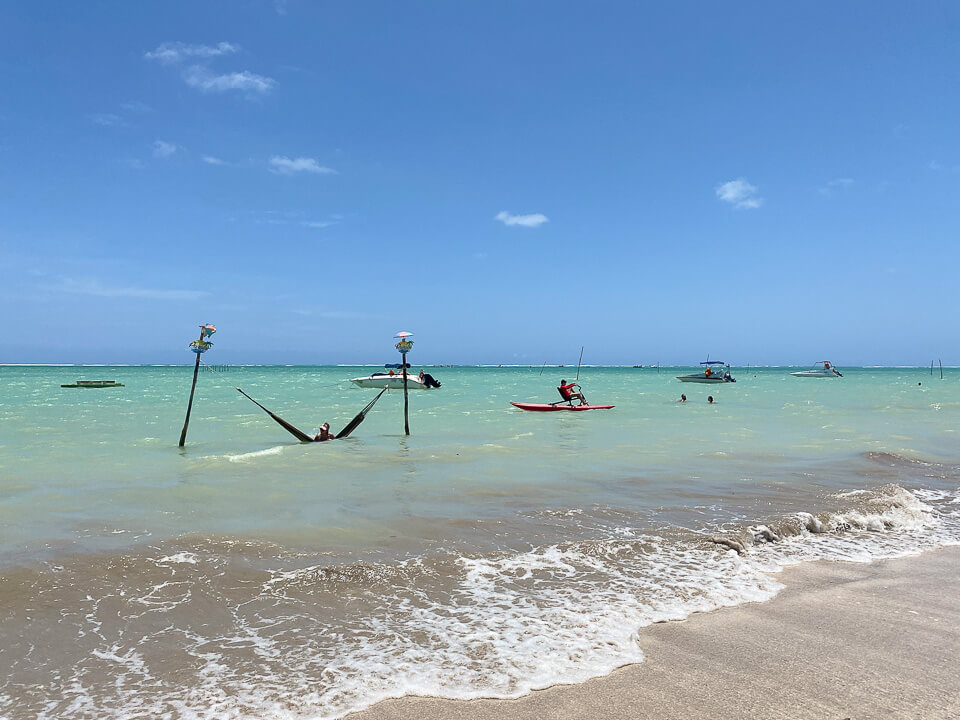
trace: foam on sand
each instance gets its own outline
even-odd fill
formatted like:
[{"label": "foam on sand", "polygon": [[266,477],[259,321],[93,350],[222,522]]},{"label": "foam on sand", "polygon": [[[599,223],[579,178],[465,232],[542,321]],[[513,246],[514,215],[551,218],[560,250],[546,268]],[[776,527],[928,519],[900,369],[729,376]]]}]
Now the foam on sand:
[{"label": "foam on sand", "polygon": [[[207,540],[144,557],[120,556],[105,559],[106,567],[67,564],[56,574],[27,575],[7,588],[23,587],[24,598],[39,592],[58,608],[54,624],[36,622],[34,607],[11,600],[10,626],[23,629],[8,649],[9,659],[20,658],[0,682],[0,709],[68,718],[89,716],[117,719],[176,710],[178,716],[335,718],[387,698],[420,695],[449,698],[516,697],[556,684],[578,683],[645,659],[637,631],[646,626],[724,607],[769,600],[784,587],[775,575],[788,566],[821,559],[867,562],[960,543],[960,500],[956,492],[929,492],[920,497],[898,486],[888,486],[846,499],[853,504],[831,514],[799,513],[727,530],[727,537],[740,543],[740,553],[707,541],[708,532],[654,533],[620,525],[603,538],[483,554],[447,551],[396,562],[357,562],[345,565],[297,564],[297,557],[277,555],[277,548]],[[51,627],[58,658],[42,658],[34,628]],[[163,674],[170,657],[177,657],[177,684],[171,685]]]}]

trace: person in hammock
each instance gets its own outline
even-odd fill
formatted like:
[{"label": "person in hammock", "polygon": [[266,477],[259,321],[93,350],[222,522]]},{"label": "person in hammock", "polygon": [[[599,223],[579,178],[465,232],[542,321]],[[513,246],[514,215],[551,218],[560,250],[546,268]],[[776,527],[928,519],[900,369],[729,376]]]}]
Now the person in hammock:
[{"label": "person in hammock", "polygon": [[321,442],[336,439],[336,436],[330,432],[330,424],[325,422],[320,427],[318,432],[313,439],[314,442]]},{"label": "person in hammock", "polygon": [[329,423],[323,423],[316,435],[312,437],[277,415],[251,397],[238,386],[237,391],[267,413],[271,418],[301,442],[322,442],[335,439],[348,437],[360,424],[382,395],[386,392],[386,388],[382,389],[337,435],[331,432]]}]

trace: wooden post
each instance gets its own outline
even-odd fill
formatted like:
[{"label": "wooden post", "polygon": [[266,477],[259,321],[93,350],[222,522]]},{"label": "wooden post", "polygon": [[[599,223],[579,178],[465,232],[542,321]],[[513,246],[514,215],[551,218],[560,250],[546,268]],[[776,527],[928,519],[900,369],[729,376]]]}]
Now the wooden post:
[{"label": "wooden post", "polygon": [[[201,353],[197,352],[196,357],[192,383],[185,420],[179,441],[179,447],[184,447],[189,423],[198,375]],[[201,325],[201,333],[199,339],[202,343],[204,338],[204,331]]]},{"label": "wooden post", "polygon": [[940,370],[940,379],[943,379],[943,374],[942,359],[938,359]]},{"label": "wooden post", "polygon": [[397,350],[401,353],[402,362],[401,367],[403,381],[404,401],[404,430],[406,435],[410,436],[409,419],[409,411],[408,390],[407,353],[412,349],[413,343],[409,338],[413,335],[408,332],[399,332],[395,337],[399,339],[395,346]]},{"label": "wooden post", "polygon": [[406,352],[401,353],[402,357],[403,386],[404,392],[404,426],[405,434],[409,436],[410,434],[408,410],[408,389],[407,366],[407,356]]}]

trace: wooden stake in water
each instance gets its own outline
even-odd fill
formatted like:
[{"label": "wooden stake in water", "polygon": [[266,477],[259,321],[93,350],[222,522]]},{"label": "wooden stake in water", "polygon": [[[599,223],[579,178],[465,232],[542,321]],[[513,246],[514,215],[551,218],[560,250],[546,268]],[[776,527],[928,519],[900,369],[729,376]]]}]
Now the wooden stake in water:
[{"label": "wooden stake in water", "polygon": [[405,352],[401,353],[402,357],[403,386],[404,396],[404,427],[405,435],[410,435],[409,420],[408,388],[407,365],[407,356]]},{"label": "wooden stake in water", "polygon": [[413,341],[409,339],[413,333],[401,332],[394,336],[400,339],[395,346],[397,350],[401,353],[402,361],[401,367],[403,380],[404,402],[404,431],[406,435],[410,435],[409,422],[408,387],[407,360],[407,353],[412,349]]},{"label": "wooden stake in water", "polygon": [[943,374],[942,359],[938,359],[940,370],[940,379],[943,379]]},{"label": "wooden stake in water", "polygon": [[208,324],[200,326],[201,332],[198,340],[191,343],[191,348],[196,354],[195,366],[186,414],[185,421],[179,441],[179,447],[184,447],[191,414],[200,363],[200,358],[201,354],[211,347],[212,343],[205,340],[205,338],[211,335],[216,331],[213,325]]}]

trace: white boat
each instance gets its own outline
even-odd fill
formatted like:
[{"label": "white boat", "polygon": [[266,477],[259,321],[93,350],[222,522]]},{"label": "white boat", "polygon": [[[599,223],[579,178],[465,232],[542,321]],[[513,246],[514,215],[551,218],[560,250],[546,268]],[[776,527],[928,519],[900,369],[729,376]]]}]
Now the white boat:
[{"label": "white boat", "polygon": [[[699,363],[705,367],[703,372],[676,377],[682,382],[688,382],[709,384],[730,383],[737,381],[731,376],[730,366],[722,361],[708,361],[710,360]],[[716,366],[723,366],[722,368]]]},{"label": "white boat", "polygon": [[[365,377],[353,378],[349,380],[359,387],[380,389],[385,388],[392,390],[402,390],[404,386],[402,370],[392,370],[388,372],[377,372]],[[419,374],[407,373],[407,390],[439,388],[441,384],[429,374],[423,372],[422,379]]]},{"label": "white boat", "polygon": [[825,378],[842,377],[842,374],[828,361],[819,361],[812,369],[790,373],[793,377],[810,378]]}]

